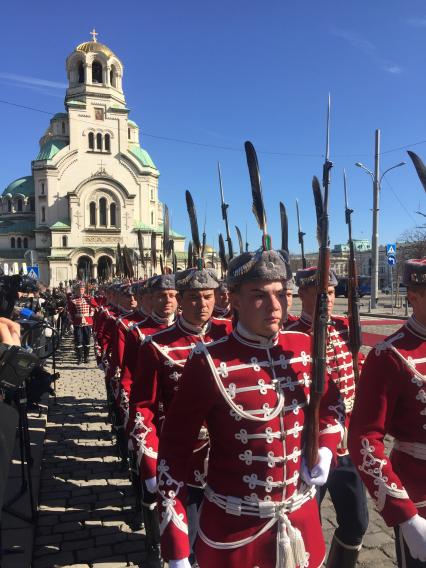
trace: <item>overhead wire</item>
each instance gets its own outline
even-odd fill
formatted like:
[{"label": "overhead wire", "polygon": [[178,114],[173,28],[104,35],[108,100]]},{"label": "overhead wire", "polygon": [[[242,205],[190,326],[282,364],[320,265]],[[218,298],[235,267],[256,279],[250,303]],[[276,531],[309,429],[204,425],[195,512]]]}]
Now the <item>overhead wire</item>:
[{"label": "overhead wire", "polygon": [[[242,148],[230,146],[219,145],[191,140],[155,134],[147,132],[143,132],[143,136],[165,141],[195,146],[215,149],[228,151],[243,152]],[[266,155],[289,157],[314,158],[324,158],[324,154],[294,152],[272,151],[258,149],[258,153]],[[56,114],[52,112],[26,105],[15,103],[11,101],[0,99],[0,104],[7,105],[52,116]],[[382,155],[406,149],[415,146],[425,144],[426,140],[422,140],[386,150],[380,152],[381,156]],[[338,153],[333,155],[334,158],[353,158],[371,155],[364,153],[356,153],[342,154]],[[85,120],[75,119],[78,122],[93,126],[99,126],[99,122],[93,122]]]}]

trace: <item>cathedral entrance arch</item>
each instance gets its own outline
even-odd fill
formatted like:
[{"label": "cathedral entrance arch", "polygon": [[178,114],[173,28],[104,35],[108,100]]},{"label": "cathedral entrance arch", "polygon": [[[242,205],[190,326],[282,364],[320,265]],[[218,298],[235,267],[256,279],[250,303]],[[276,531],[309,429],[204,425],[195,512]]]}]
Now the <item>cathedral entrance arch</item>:
[{"label": "cathedral entrance arch", "polygon": [[93,277],[93,263],[91,258],[87,256],[82,256],[78,259],[77,266],[77,277],[78,279],[86,282]]},{"label": "cathedral entrance arch", "polygon": [[98,258],[97,269],[97,273],[99,282],[104,282],[110,280],[112,277],[112,261],[110,257],[105,255]]}]

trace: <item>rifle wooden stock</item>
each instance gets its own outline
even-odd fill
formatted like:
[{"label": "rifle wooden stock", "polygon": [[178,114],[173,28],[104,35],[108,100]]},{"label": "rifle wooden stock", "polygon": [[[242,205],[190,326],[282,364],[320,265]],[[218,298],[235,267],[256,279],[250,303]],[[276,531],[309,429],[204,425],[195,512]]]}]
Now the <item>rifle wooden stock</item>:
[{"label": "rifle wooden stock", "polygon": [[348,310],[349,332],[349,345],[353,361],[353,370],[356,384],[358,384],[359,376],[358,357],[361,345],[361,330],[359,310],[359,301],[358,284],[357,271],[353,243],[351,240],[350,245],[350,251],[348,283]]},{"label": "rifle wooden stock", "polygon": [[318,277],[318,287],[315,311],[313,325],[313,342],[310,398],[308,410],[308,424],[306,434],[306,444],[305,453],[307,466],[310,470],[314,467],[318,460],[319,432],[319,411],[326,378],[326,357],[328,310],[328,288],[330,264],[330,250],[328,246],[328,220],[325,215],[322,221],[325,226],[322,229],[322,234],[327,244],[320,247],[317,277]]}]

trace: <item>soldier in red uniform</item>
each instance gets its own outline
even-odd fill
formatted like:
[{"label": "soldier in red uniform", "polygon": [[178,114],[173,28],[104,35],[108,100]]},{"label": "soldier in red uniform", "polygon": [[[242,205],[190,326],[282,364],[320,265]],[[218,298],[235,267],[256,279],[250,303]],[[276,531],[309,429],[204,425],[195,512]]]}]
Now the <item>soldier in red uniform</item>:
[{"label": "soldier in red uniform", "polygon": [[90,347],[90,342],[93,320],[93,315],[96,302],[92,297],[85,294],[85,284],[79,281],[74,287],[74,295],[68,299],[68,312],[74,328],[74,339],[77,362],[78,366],[81,362],[84,356],[84,362],[88,362]]},{"label": "soldier in red uniform", "polygon": [[295,288],[295,285],[293,277],[286,281],[286,299],[287,305],[286,310],[285,323],[284,325],[289,324],[295,322],[299,319],[296,315],[290,313],[293,303],[293,296]]},{"label": "soldier in red uniform", "polygon": [[[128,430],[138,453],[139,471],[144,484],[144,516],[148,542],[153,554],[158,551],[159,539],[157,511],[155,510],[156,498],[156,474],[158,443],[163,419],[167,414],[171,403],[176,394],[187,357],[196,344],[207,343],[222,338],[231,330],[230,321],[211,319],[215,299],[214,290],[218,285],[218,278],[212,269],[199,269],[192,268],[175,274],[181,313],[173,325],[146,338],[140,348],[138,354],[138,363],[131,386]],[[192,511],[200,500],[200,495],[205,483],[205,469],[208,452],[208,433],[200,426],[197,439],[193,444],[187,465],[189,478],[188,482],[191,488],[188,504]]]},{"label": "soldier in red uniform", "polygon": [[[357,396],[350,426],[349,443],[352,458],[357,466],[361,476],[387,525],[395,527],[397,559],[400,567],[415,568],[426,567],[426,258],[419,260],[410,260],[405,263],[403,281],[407,288],[408,299],[413,309],[413,314],[401,328],[371,350],[365,362],[357,392]],[[393,449],[389,459],[383,440],[387,433],[393,437]]]},{"label": "soldier in red uniform", "polygon": [[[328,294],[328,312],[329,316],[327,349],[326,354],[329,383],[327,387],[337,393],[338,400],[332,410],[344,429],[344,437],[337,451],[337,465],[332,468],[327,482],[320,490],[318,494],[319,503],[321,503],[328,489],[336,512],[337,526],[327,562],[327,568],[351,568],[355,566],[362,544],[363,537],[368,527],[368,513],[365,489],[348,452],[347,443],[347,433],[355,396],[355,384],[352,357],[348,343],[349,333],[347,318],[332,314],[335,298],[335,289],[337,278],[334,271],[330,270]],[[316,300],[316,267],[305,268],[296,272],[296,283],[302,303],[302,312],[298,321],[286,323],[285,330],[311,332]]]},{"label": "soldier in red uniform", "polygon": [[123,420],[126,427],[129,416],[129,400],[131,387],[138,365],[138,351],[145,338],[173,324],[176,318],[177,302],[175,283],[175,278],[173,274],[153,276],[144,284],[138,286],[138,297],[139,309],[147,303],[145,299],[149,295],[149,304],[152,308],[151,315],[144,315],[140,314],[139,321],[134,322],[130,327],[126,336],[120,375],[120,394],[118,402],[122,413]]},{"label": "soldier in red uniform", "polygon": [[213,312],[213,317],[220,318],[226,318],[230,319],[232,315],[230,305],[228,288],[225,280],[221,280],[218,287],[214,290],[215,298],[215,304]]},{"label": "soldier in red uniform", "polygon": [[159,511],[163,555],[171,568],[189,568],[188,524],[186,504],[191,475],[188,465],[202,425],[206,424],[211,439],[205,494],[200,513],[196,555],[199,568],[257,568],[320,567],[326,554],[315,497],[315,485],[326,481],[333,453],[341,438],[342,428],[329,408],[334,404],[329,390],[320,408],[319,461],[303,481],[300,474],[303,452],[303,438],[310,383],[310,338],[302,333],[280,331],[286,308],[286,293],[283,281],[291,276],[287,255],[270,250],[244,253],[230,262],[227,276],[233,307],[239,312],[239,321],[231,334],[211,344],[197,343],[185,367],[178,391],[167,414],[160,441],[158,464]]}]

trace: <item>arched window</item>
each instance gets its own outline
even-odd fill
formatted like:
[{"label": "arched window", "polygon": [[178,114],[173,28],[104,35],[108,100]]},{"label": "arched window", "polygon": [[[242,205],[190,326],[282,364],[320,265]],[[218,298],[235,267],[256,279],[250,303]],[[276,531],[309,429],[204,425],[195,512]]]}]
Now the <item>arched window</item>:
[{"label": "arched window", "polygon": [[62,121],[61,126],[62,134],[65,134],[65,122]]},{"label": "arched window", "polygon": [[16,244],[15,243],[15,237],[12,237],[11,240],[11,248],[15,248]]},{"label": "arched window", "polygon": [[45,208],[46,207],[42,207],[41,210],[41,222],[44,223],[46,221]]},{"label": "arched window", "polygon": [[22,212],[23,208],[23,204],[22,199],[18,199],[17,202],[17,210],[18,212]]},{"label": "arched window", "polygon": [[22,248],[22,242],[21,237],[18,237],[17,240],[17,248]]},{"label": "arched window", "polygon": [[128,139],[132,138],[131,137],[131,131],[129,127],[128,129]]},{"label": "arched window", "polygon": [[154,225],[154,212],[151,211],[151,225]]},{"label": "arched window", "polygon": [[92,65],[92,83],[98,83],[102,84],[103,83],[103,79],[102,75],[103,71],[101,63],[97,61],[94,61]]},{"label": "arched window", "polygon": [[78,83],[84,83],[85,77],[84,65],[81,61],[78,66]]},{"label": "arched window", "polygon": [[111,66],[110,75],[110,84],[112,87],[116,87],[116,70],[114,65]]},{"label": "arched window", "polygon": [[99,201],[99,222],[100,226],[107,226],[107,199],[102,197]]},{"label": "arched window", "polygon": [[94,150],[94,133],[92,132],[90,132],[88,136],[88,142],[89,148],[90,150]]},{"label": "arched window", "polygon": [[116,204],[114,203],[113,202],[110,206],[110,225],[112,226],[116,226],[117,222],[116,215],[117,208],[116,210]]},{"label": "arched window", "polygon": [[29,238],[25,237],[23,239],[23,247],[26,249],[28,249],[28,239]]},{"label": "arched window", "polygon": [[7,203],[7,208],[8,212],[11,212],[12,210],[12,204],[10,198]]},{"label": "arched window", "polygon": [[41,194],[44,195],[45,193],[45,183],[43,182],[41,182]]},{"label": "arched window", "polygon": [[96,226],[96,203],[94,202],[90,202],[89,208],[90,218],[90,225],[92,226]]},{"label": "arched window", "polygon": [[105,147],[105,151],[110,152],[110,135],[106,133],[104,141]]},{"label": "arched window", "polygon": [[35,208],[35,206],[34,197],[30,197],[28,201],[29,201],[29,207],[31,212],[34,212]]},{"label": "arched window", "polygon": [[100,133],[99,132],[96,136],[96,149],[98,150],[102,150],[102,134]]},{"label": "arched window", "polygon": [[63,235],[65,236],[62,236],[62,245],[65,249],[68,245],[67,236]]}]

